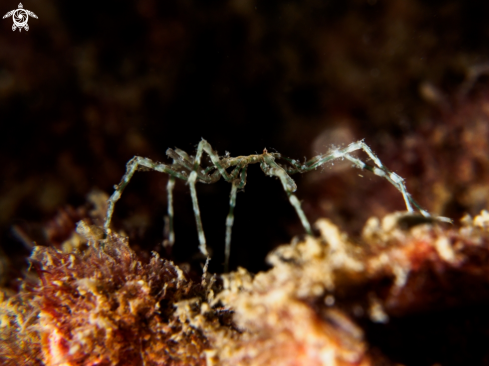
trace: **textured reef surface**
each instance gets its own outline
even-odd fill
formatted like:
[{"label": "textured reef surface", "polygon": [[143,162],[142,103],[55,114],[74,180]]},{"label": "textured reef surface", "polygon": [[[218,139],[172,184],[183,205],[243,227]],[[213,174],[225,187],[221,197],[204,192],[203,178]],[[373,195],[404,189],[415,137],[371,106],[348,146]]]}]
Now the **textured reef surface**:
[{"label": "textured reef surface", "polygon": [[201,276],[154,254],[149,258],[139,258],[122,234],[110,233],[106,238],[98,226],[82,221],[62,248],[36,246],[30,258],[31,270],[17,295],[4,291],[0,304],[0,359],[3,365],[264,365],[384,365],[481,364],[489,357],[485,343],[488,339],[489,319],[483,310],[489,301],[489,214],[484,211],[474,218],[467,216],[456,226],[438,223],[424,217],[405,213],[390,214],[381,220],[374,217],[367,221],[360,239],[353,241],[329,220],[321,219],[315,223],[319,236],[295,238],[292,243],[278,247],[268,255],[269,270],[254,275],[242,268],[222,276],[211,275],[205,267]]}]

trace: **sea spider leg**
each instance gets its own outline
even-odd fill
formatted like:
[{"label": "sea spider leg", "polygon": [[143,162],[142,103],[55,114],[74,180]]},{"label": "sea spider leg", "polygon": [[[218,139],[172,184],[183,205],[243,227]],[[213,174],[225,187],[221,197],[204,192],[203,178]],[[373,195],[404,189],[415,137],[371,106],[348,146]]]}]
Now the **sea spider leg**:
[{"label": "sea spider leg", "polygon": [[167,244],[170,248],[173,247],[175,240],[174,230],[173,217],[174,213],[173,208],[173,190],[175,183],[175,178],[172,176],[170,176],[167,184],[168,206],[167,210],[168,214],[168,228],[169,226],[168,233],[168,244]]},{"label": "sea spider leg", "polygon": [[225,255],[224,272],[228,272],[230,253],[231,236],[232,232],[232,227],[234,223],[234,210],[236,203],[237,190],[237,186],[233,181],[230,196],[230,205],[229,212],[226,219],[226,226],[225,249]]},{"label": "sea spider leg", "polygon": [[[361,140],[347,146],[347,148],[336,150],[326,155],[319,155],[302,164],[294,160],[282,157],[295,168],[286,170],[288,174],[293,174],[298,172],[303,173],[315,169],[329,161],[340,158],[345,158],[349,160],[359,168],[368,170],[378,176],[383,177],[398,189],[403,196],[408,212],[414,212],[412,205],[416,207],[423,216],[428,217],[432,217],[427,211],[421,208],[407,191],[403,178],[386,168],[379,159],[373,152],[370,147]],[[378,166],[370,166],[361,160],[350,155],[350,153],[360,149],[364,151],[374,162]],[[436,217],[439,221],[452,222],[451,219],[444,217]]]},{"label": "sea spider leg", "polygon": [[195,156],[193,168],[190,174],[188,179],[188,183],[190,188],[193,207],[198,232],[199,242],[199,248],[202,253],[209,259],[209,254],[207,249],[206,240],[204,232],[201,218],[200,209],[198,203],[196,188],[195,186],[197,177],[197,172],[200,167],[200,163],[203,151],[203,143],[202,145],[203,140],[199,143],[198,147],[196,156]]},{"label": "sea spider leg", "polygon": [[[189,157],[187,153],[182,150],[178,149],[174,150],[170,148],[166,152],[167,156],[173,159],[174,163],[175,164],[183,167],[192,172],[194,163],[193,158]],[[204,183],[212,183],[216,182],[220,178],[219,174],[213,174],[209,177],[208,172],[204,171],[199,167],[197,173],[197,179]]]},{"label": "sea spider leg", "polygon": [[[402,193],[404,200],[409,212],[414,212],[411,204],[415,206],[423,216],[428,217],[432,216],[418,204],[407,191],[404,181],[404,179],[397,174],[392,172],[382,165],[378,168],[374,166],[371,166],[357,158],[353,157],[349,154],[345,154],[344,157],[351,161],[359,168],[368,170],[379,176],[383,177],[398,189]],[[451,219],[446,217],[438,216],[437,215],[436,219],[442,221],[452,223]],[[375,156],[373,152],[369,148],[371,155],[366,151],[370,157]],[[381,164],[379,159],[377,157],[378,162]],[[377,163],[375,159],[373,160]]]},{"label": "sea spider leg", "polygon": [[[373,152],[370,147],[361,140],[351,144],[347,148],[331,152],[334,159],[343,157],[351,161],[360,169],[364,169],[368,166],[364,162],[359,159],[355,158],[350,155],[351,152],[361,149],[373,160],[377,167],[373,167],[372,172],[376,175],[383,177],[396,187],[402,194],[407,208],[408,212],[415,212],[411,205],[411,201],[412,199],[405,186],[404,181],[400,176],[392,172],[384,166],[380,160]],[[320,164],[324,164],[324,158],[313,164],[312,164],[311,168],[316,167]],[[428,212],[424,210],[419,210],[423,216],[430,216]]]},{"label": "sea spider leg", "polygon": [[268,175],[277,176],[280,180],[282,184],[283,188],[288,196],[290,202],[296,211],[307,234],[309,235],[313,235],[312,230],[310,224],[305,215],[302,209],[299,201],[293,193],[297,188],[296,184],[283,168],[278,165],[275,161],[274,157],[270,154],[265,151],[263,155],[263,159],[264,161],[261,165],[263,171]]},{"label": "sea spider leg", "polygon": [[136,171],[141,167],[151,169],[159,172],[163,172],[168,174],[172,177],[178,178],[183,180],[187,180],[186,172],[180,172],[173,170],[171,166],[155,162],[150,159],[136,156],[126,164],[126,172],[118,185],[114,186],[115,190],[111,197],[108,200],[108,206],[106,220],[104,226],[105,232],[109,231],[111,221],[116,202],[120,199],[122,193],[125,188]]},{"label": "sea spider leg", "polygon": [[[189,183],[193,197],[194,205],[194,209],[196,216],[197,225],[199,229],[199,238],[205,242],[205,238],[200,217],[200,210],[198,210],[198,205],[196,197],[195,186],[196,173],[200,167],[200,161],[204,151],[208,154],[214,167],[225,180],[233,184],[232,190],[230,196],[230,210],[226,222],[225,263],[225,267],[228,267],[230,252],[230,244],[233,222],[234,224],[234,210],[236,203],[236,198],[237,190],[242,188],[246,183],[246,168],[248,164],[257,163],[262,161],[262,156],[253,155],[248,157],[227,158],[220,159],[218,155],[212,148],[210,144],[206,140],[202,139],[198,146],[193,169],[189,177]],[[234,182],[236,177],[239,172],[241,172],[240,184]],[[229,174],[225,169],[231,166],[238,166]],[[204,170],[204,174],[209,173],[212,169],[208,168]],[[295,183],[289,178],[295,188]]]},{"label": "sea spider leg", "polygon": [[[411,205],[412,199],[405,186],[404,181],[400,176],[392,172],[385,167],[377,156],[373,152],[370,147],[361,140],[347,146],[346,148],[333,151],[333,152],[325,156],[321,155],[314,158],[304,164],[299,171],[302,172],[309,171],[318,167],[331,160],[341,158],[345,158],[351,161],[360,169],[367,169],[376,175],[383,177],[396,187],[402,194],[408,211],[413,212],[414,211]],[[377,167],[372,167],[372,169],[368,169],[370,166],[359,159],[351,156],[350,153],[360,149],[362,149],[375,163]],[[422,209],[419,211],[425,216],[430,216],[428,212]]]},{"label": "sea spider leg", "polygon": [[[168,227],[167,231],[168,235],[168,241],[164,243],[171,248],[174,244],[175,240],[174,230],[173,211],[173,190],[175,182],[175,178],[172,176],[170,176],[167,184],[168,206],[168,218],[167,223]],[[173,151],[170,147],[166,152],[169,157],[173,159],[174,165],[178,165],[182,166],[190,171],[193,169],[193,161],[191,157],[184,151],[180,149],[176,148]],[[203,174],[198,174],[198,179],[208,183],[209,178],[205,172]],[[219,179],[219,175],[216,180],[211,177],[211,180],[216,181]]]},{"label": "sea spider leg", "polygon": [[[411,194],[407,191],[404,183],[404,179],[392,172],[388,175],[383,176],[392,184],[402,193],[405,200],[407,199],[423,216],[428,217],[432,217],[437,220],[449,223],[453,223],[453,220],[447,217],[439,216],[434,216],[434,217],[421,207],[413,198]],[[363,168],[372,172],[377,175],[381,175],[383,173],[377,174],[379,173],[377,168],[366,163],[362,163],[364,164]],[[400,184],[399,184],[391,178],[392,174],[400,180]],[[347,156],[344,157],[348,158]]]},{"label": "sea spider leg", "polygon": [[225,258],[224,271],[228,273],[230,253],[231,241],[232,228],[234,221],[234,211],[236,203],[237,190],[241,189],[245,186],[246,182],[246,170],[247,168],[245,164],[242,168],[240,165],[240,180],[234,180],[232,183],[232,187],[230,195],[230,206],[228,215],[226,219],[226,226],[225,249]]},{"label": "sea spider leg", "polygon": [[[197,151],[196,159],[193,170],[196,171],[200,164],[200,159],[199,152],[201,156],[204,150],[209,156],[213,164],[220,174],[227,182],[231,182],[232,179],[227,172],[226,168],[231,165],[225,164],[221,160],[218,155],[211,146],[206,140],[202,139],[198,146]],[[199,156],[199,161],[197,165],[197,156]],[[238,165],[237,163],[233,165]]]},{"label": "sea spider leg", "polygon": [[[367,145],[362,141],[358,141],[358,142],[351,144],[347,147],[348,151],[343,154],[343,156],[355,164],[358,168],[370,170],[376,175],[383,177],[393,185],[402,193],[408,212],[415,212],[411,205],[412,202],[419,210],[422,215],[426,217],[432,216],[425,210],[420,208],[420,206],[416,203],[412,197],[407,191],[404,181],[404,179],[397,174],[391,171],[384,166],[380,160],[373,152],[368,145]],[[371,167],[359,159],[353,157],[348,153],[359,149],[362,149],[375,163],[378,167]],[[445,218],[439,218],[444,221]]]},{"label": "sea spider leg", "polygon": [[[230,176],[227,172],[226,167],[222,163],[217,153],[212,148],[210,144],[206,140],[202,139],[197,148],[197,152],[194,161],[193,168],[189,176],[188,181],[190,188],[193,206],[200,243],[199,248],[204,255],[208,256],[206,241],[201,218],[200,209],[198,203],[197,194],[195,185],[200,167],[200,163],[204,150],[209,156],[213,164],[226,181],[231,182],[234,180],[235,175],[240,171],[237,167]],[[236,166],[242,162],[238,159]]]}]

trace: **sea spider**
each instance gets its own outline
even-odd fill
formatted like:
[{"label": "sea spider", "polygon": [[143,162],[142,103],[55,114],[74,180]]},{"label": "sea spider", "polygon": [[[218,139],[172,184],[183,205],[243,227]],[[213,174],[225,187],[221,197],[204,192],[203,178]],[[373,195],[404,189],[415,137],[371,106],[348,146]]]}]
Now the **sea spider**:
[{"label": "sea spider", "polygon": [[[408,212],[414,212],[413,205],[424,217],[431,217],[429,213],[418,205],[407,191],[402,177],[387,169],[369,147],[362,140],[352,143],[345,148],[332,150],[327,154],[320,154],[303,163],[296,160],[284,157],[278,153],[269,153],[265,148],[262,154],[234,157],[226,156],[220,157],[206,140],[202,139],[197,148],[197,152],[195,157],[189,155],[183,150],[169,148],[166,153],[174,161],[171,165],[155,162],[148,158],[136,156],[127,163],[125,174],[108,201],[108,208],[104,230],[108,232],[115,205],[134,173],[139,169],[150,169],[170,175],[167,186],[168,202],[168,244],[173,246],[175,239],[173,228],[173,197],[172,193],[176,178],[186,181],[189,184],[198,233],[200,251],[209,259],[206,241],[202,224],[200,211],[197,198],[196,181],[209,184],[218,181],[221,176],[232,185],[230,196],[230,206],[226,221],[225,252],[225,272],[228,268],[232,228],[234,220],[234,212],[237,191],[246,185],[246,173],[248,165],[259,163],[261,168],[266,175],[278,177],[307,234],[312,235],[311,226],[302,209],[299,201],[294,194],[297,188],[291,174],[308,172],[330,161],[337,159],[349,159],[357,168],[371,171],[376,175],[386,179],[402,193]],[[350,154],[358,150],[363,150],[376,165],[370,165]],[[201,167],[201,159],[204,151],[210,156],[211,164],[207,167]],[[447,222],[452,222],[446,217],[436,217],[436,219]],[[279,164],[275,160],[282,160],[284,164]],[[230,172],[226,171],[229,167],[234,167]]]}]

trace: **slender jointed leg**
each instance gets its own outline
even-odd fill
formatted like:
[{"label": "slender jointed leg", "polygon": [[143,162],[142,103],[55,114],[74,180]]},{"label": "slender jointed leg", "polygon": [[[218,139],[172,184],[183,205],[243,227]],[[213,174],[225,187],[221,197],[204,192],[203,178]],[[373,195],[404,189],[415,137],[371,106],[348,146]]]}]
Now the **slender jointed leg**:
[{"label": "slender jointed leg", "polygon": [[152,161],[151,159],[136,156],[128,162],[126,166],[126,172],[118,185],[114,186],[115,190],[111,197],[108,200],[108,206],[105,224],[103,225],[106,232],[109,230],[112,217],[116,202],[120,199],[122,193],[132,177],[137,170],[142,167],[169,174],[170,176],[184,180],[187,180],[187,174],[173,170],[170,166]]},{"label": "slender jointed leg", "polygon": [[[193,167],[188,179],[188,183],[190,187],[193,206],[199,237],[200,246],[199,247],[201,251],[204,255],[208,256],[206,241],[202,223],[200,211],[197,198],[197,194],[195,185],[198,177],[198,173],[202,156],[204,151],[209,155],[213,164],[226,181],[231,182],[235,179],[235,177],[239,172],[241,168],[239,166],[229,175],[227,172],[218,155],[212,148],[210,144],[206,140],[202,139],[198,145]],[[229,229],[229,237],[230,239],[232,223],[227,226],[227,232]]]},{"label": "slender jointed leg", "polygon": [[206,140],[202,140],[198,146],[197,153],[194,160],[193,170],[190,174],[188,179],[188,183],[190,188],[193,207],[198,232],[199,240],[199,248],[202,253],[207,257],[209,257],[209,253],[208,253],[205,235],[203,229],[199,205],[198,204],[197,194],[195,184],[196,186],[197,172],[200,167],[200,163],[203,151],[203,143]]},{"label": "slender jointed leg", "polygon": [[[271,175],[277,176],[281,181],[283,187],[288,196],[290,202],[296,211],[307,234],[309,235],[313,235],[312,230],[310,224],[305,215],[302,209],[299,201],[293,193],[297,188],[296,184],[283,168],[278,165],[270,154],[264,154],[264,164],[262,164],[262,168],[266,174]],[[267,165],[268,167],[264,166]]]},{"label": "slender jointed leg", "polygon": [[[423,216],[429,217],[432,216],[418,205],[407,191],[404,181],[399,175],[391,171],[384,166],[380,160],[373,152],[370,147],[361,140],[347,146],[346,148],[332,151],[331,153],[317,156],[306,162],[303,165],[294,160],[286,158],[282,158],[291,164],[293,168],[287,170],[287,173],[292,174],[297,172],[302,173],[313,170],[329,161],[341,158],[345,158],[349,160],[353,163],[360,169],[365,169],[370,171],[376,175],[383,177],[398,189],[403,196],[408,212],[414,212],[412,205],[416,207]],[[374,161],[376,166],[370,166],[361,160],[350,155],[353,151],[362,150]],[[439,221],[451,222],[451,219],[444,217],[437,217]]]},{"label": "slender jointed leg", "polygon": [[231,241],[232,228],[234,221],[234,210],[236,203],[237,189],[237,185],[233,182],[230,197],[230,205],[229,212],[226,219],[226,226],[225,249],[225,255],[224,272],[228,272],[229,264],[230,253]]},{"label": "slender jointed leg", "polygon": [[[196,162],[199,155],[199,150],[201,155],[204,150],[208,154],[213,164],[223,178],[228,182],[232,182],[233,179],[229,175],[226,170],[227,166],[225,166],[219,157],[217,153],[213,150],[211,146],[206,140],[202,139],[198,146],[197,156],[196,157]],[[196,169],[196,163],[193,168]],[[199,165],[200,163],[200,156],[199,158]]]},{"label": "slender jointed leg", "polygon": [[228,273],[230,253],[231,241],[232,228],[234,221],[234,211],[236,204],[237,189],[241,189],[245,186],[246,182],[246,166],[242,167],[240,166],[240,181],[232,181],[232,187],[230,195],[230,206],[228,215],[226,221],[226,226],[225,249],[225,258],[224,271]]},{"label": "slender jointed leg", "polygon": [[172,176],[170,176],[167,184],[168,206],[167,212],[168,214],[168,245],[169,247],[173,247],[175,241],[173,217],[174,217],[173,202],[173,190],[175,183],[175,178]]},{"label": "slender jointed leg", "polygon": [[[413,204],[418,209],[423,216],[428,217],[432,216],[427,211],[421,208],[407,191],[404,181],[404,179],[384,166],[378,157],[373,152],[368,145],[367,145],[362,141],[358,141],[358,142],[351,144],[347,149],[351,151],[345,152],[343,156],[355,164],[359,169],[366,169],[381,177],[383,177],[398,189],[401,193],[405,202],[408,212],[415,212],[411,204]],[[373,167],[356,158],[352,157],[349,153],[358,149],[362,149],[374,162],[377,165]],[[447,221],[445,217],[439,217],[440,220]]]}]

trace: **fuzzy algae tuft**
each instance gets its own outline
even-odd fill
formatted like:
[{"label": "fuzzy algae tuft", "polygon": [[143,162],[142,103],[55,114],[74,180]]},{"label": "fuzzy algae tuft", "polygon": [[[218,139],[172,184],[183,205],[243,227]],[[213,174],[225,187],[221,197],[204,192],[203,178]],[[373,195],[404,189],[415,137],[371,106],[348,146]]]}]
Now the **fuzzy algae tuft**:
[{"label": "fuzzy algae tuft", "polygon": [[402,361],[404,355],[385,348],[371,336],[372,324],[395,324],[399,318],[488,302],[489,266],[483,259],[489,257],[489,214],[484,211],[475,218],[465,217],[459,228],[440,226],[413,214],[395,213],[380,220],[373,218],[368,221],[360,241],[353,242],[333,224],[324,218],[315,224],[321,235],[317,238],[309,236],[278,248],[268,255],[271,270],[253,275],[244,269],[217,277],[205,272],[201,278],[192,279],[175,264],[155,254],[144,264],[129,246],[126,237],[113,233],[103,239],[98,235],[100,228],[92,227],[83,221],[78,224],[78,233],[86,239],[87,245],[68,252],[49,247],[36,247],[30,259],[39,281],[26,280],[18,294],[2,297],[0,304],[0,361],[5,365],[233,365],[366,365],[391,364],[391,358]]}]

